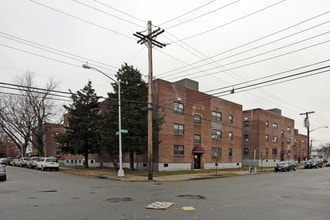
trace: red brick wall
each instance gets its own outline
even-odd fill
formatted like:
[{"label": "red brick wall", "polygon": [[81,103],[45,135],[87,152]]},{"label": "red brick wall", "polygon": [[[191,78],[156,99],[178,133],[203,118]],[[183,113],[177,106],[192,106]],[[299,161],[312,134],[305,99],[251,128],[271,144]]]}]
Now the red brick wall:
[{"label": "red brick wall", "polygon": [[[224,163],[241,163],[241,148],[242,134],[241,130],[242,124],[242,106],[238,104],[234,103],[207,95],[198,91],[193,90],[168,82],[161,80],[154,81],[154,95],[156,103],[159,108],[159,114],[165,114],[165,119],[160,132],[159,137],[161,142],[156,150],[154,155],[155,161],[162,163],[191,163],[193,166],[193,155],[192,150],[194,147],[194,134],[201,134],[201,146],[207,151],[202,156],[201,161],[202,169],[204,163],[211,163],[215,161],[212,157],[212,146],[222,147],[222,156],[219,160]],[[219,124],[212,123],[212,111],[222,112],[223,122]],[[217,127],[222,131],[222,140],[214,140],[211,138],[212,134],[212,128]],[[178,101],[184,104],[184,114],[180,114],[173,111],[173,104]],[[184,125],[184,135],[174,135],[173,128],[174,123]],[[184,156],[174,156],[174,145],[184,145]],[[201,125],[194,125],[193,114],[197,114],[201,116]],[[229,114],[233,115],[234,121],[232,125],[228,123]],[[233,132],[234,136],[233,140],[229,141],[228,135],[229,131]],[[233,148],[233,156],[229,158],[228,153],[228,148]]]}]

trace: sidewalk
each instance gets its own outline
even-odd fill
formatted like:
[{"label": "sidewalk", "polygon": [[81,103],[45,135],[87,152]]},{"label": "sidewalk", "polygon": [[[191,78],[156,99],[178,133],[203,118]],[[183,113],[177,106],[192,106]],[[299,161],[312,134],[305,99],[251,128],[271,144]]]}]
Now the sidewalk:
[{"label": "sidewalk", "polygon": [[[251,173],[247,170],[242,170],[218,170],[216,175],[216,172],[204,173],[205,172],[197,173],[199,172],[189,174],[185,174],[163,175],[154,175],[151,181],[158,182],[165,182],[182,181],[202,179],[223,178],[237,176],[247,175],[251,175],[261,173],[259,172],[253,172]],[[61,171],[75,175],[89,176],[97,178],[105,179],[109,179],[121,181],[142,182],[147,182],[149,181],[147,176],[135,175],[130,172],[126,172],[124,177],[118,177],[116,170],[103,169],[99,170],[91,169],[80,169],[76,170],[73,168],[62,168],[61,166]]]}]

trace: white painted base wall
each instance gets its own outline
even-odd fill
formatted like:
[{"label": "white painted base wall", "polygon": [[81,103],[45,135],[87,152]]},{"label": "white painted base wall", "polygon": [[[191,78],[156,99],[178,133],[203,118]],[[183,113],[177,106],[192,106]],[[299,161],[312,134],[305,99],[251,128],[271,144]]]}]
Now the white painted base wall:
[{"label": "white painted base wall", "polygon": [[242,167],[242,163],[218,163],[218,166],[215,165],[215,163],[205,163],[204,165],[204,169],[217,169],[215,168],[221,169],[225,169],[240,168]]}]

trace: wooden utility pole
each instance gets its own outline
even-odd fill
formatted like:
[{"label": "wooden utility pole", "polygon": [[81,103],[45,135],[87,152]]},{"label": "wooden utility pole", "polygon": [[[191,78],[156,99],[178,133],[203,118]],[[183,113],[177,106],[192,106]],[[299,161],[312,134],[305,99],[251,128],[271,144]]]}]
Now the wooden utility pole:
[{"label": "wooden utility pole", "polygon": [[[153,149],[152,132],[153,128],[152,119],[152,109],[153,105],[152,96],[152,88],[153,72],[152,51],[152,41],[149,37],[147,41],[148,51],[148,180],[152,180],[153,178]],[[148,36],[150,36],[152,32],[152,30],[151,21],[148,21]]]},{"label": "wooden utility pole", "polygon": [[300,113],[300,115],[306,115],[305,119],[304,120],[304,125],[307,129],[307,159],[309,159],[311,154],[310,149],[310,127],[309,118],[309,114],[316,113],[313,111],[309,111],[311,112]]},{"label": "wooden utility pole", "polygon": [[153,108],[153,93],[152,89],[153,73],[152,49],[153,45],[161,48],[166,46],[166,44],[161,43],[155,40],[156,36],[157,36],[165,31],[159,28],[154,31],[152,31],[152,22],[148,21],[147,27],[148,33],[147,35],[142,34],[141,32],[137,32],[133,35],[141,39],[137,41],[137,43],[144,44],[146,43],[148,48],[148,180],[152,180],[153,178],[153,126],[152,122]]}]

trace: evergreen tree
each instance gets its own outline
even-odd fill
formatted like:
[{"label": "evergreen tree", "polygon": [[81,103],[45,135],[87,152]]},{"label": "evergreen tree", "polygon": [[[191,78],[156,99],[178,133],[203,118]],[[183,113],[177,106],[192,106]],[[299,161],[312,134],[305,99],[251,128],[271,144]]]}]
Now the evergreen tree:
[{"label": "evergreen tree", "polygon": [[60,135],[58,138],[58,142],[63,143],[62,152],[66,153],[79,154],[84,155],[85,161],[85,167],[88,168],[88,155],[99,152],[100,147],[99,143],[100,137],[100,129],[101,117],[99,114],[99,98],[92,87],[91,81],[89,81],[87,85],[81,90],[76,93],[71,92],[71,96],[73,103],[68,106],[63,106],[68,112],[68,122],[67,130],[66,134]]},{"label": "evergreen tree", "polygon": [[[122,152],[130,154],[130,168],[133,169],[134,161],[134,153],[141,154],[146,152],[147,146],[147,132],[148,128],[147,117],[147,112],[142,110],[147,106],[147,97],[148,89],[146,83],[142,80],[140,72],[132,66],[129,66],[125,63],[117,73],[116,77],[121,86],[121,114],[122,130],[128,130],[128,133],[122,133]],[[115,134],[118,132],[118,83],[112,83],[115,92],[108,94],[109,108],[105,116],[103,134],[103,142],[108,148],[108,153],[117,160],[118,156],[118,135]]]}]

